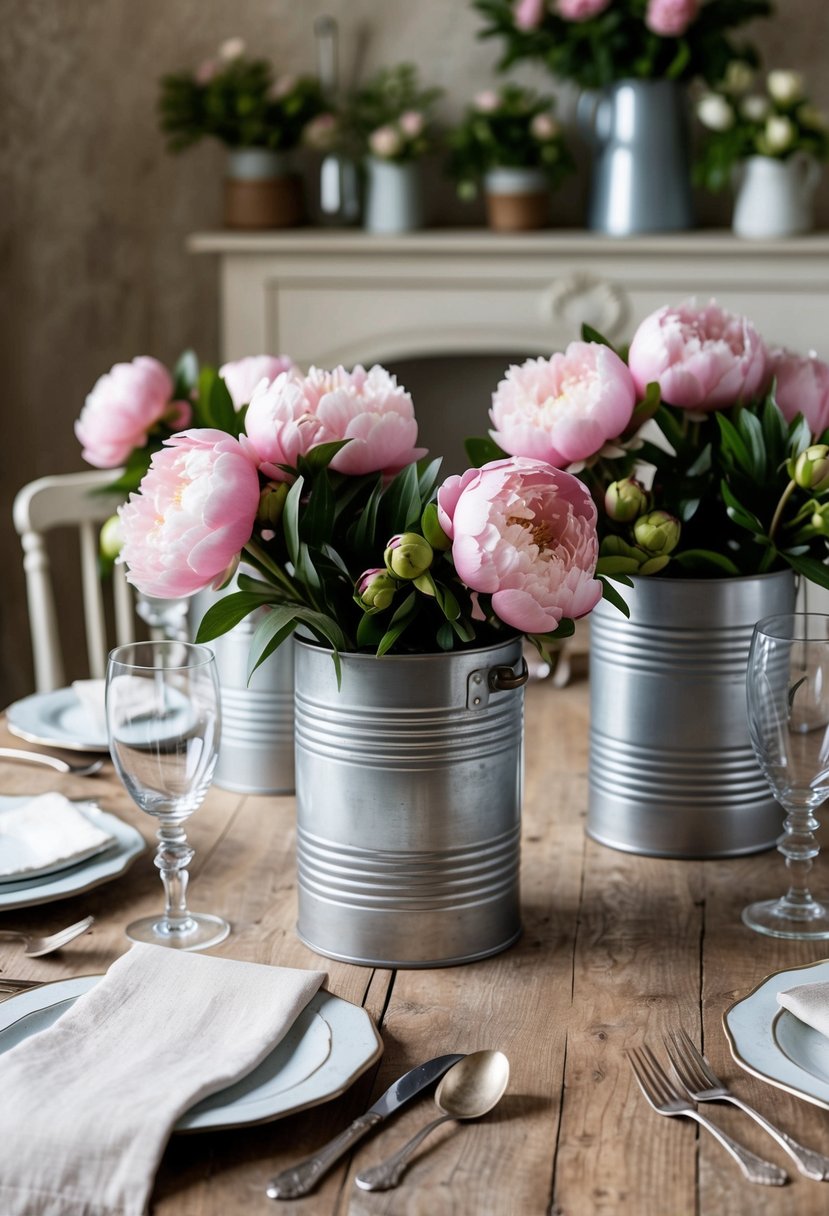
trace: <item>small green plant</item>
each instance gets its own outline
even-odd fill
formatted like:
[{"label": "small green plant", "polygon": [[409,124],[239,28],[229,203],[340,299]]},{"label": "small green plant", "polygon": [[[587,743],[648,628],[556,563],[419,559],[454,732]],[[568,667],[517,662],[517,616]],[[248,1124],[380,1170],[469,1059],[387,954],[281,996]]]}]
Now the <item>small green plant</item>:
[{"label": "small green plant", "polygon": [[435,135],[432,115],[435,103],[442,95],[442,90],[434,87],[426,88],[421,85],[417,69],[413,64],[404,63],[379,72],[354,94],[348,107],[348,122],[360,147],[363,151],[381,159],[402,163],[415,159],[430,149]]}]

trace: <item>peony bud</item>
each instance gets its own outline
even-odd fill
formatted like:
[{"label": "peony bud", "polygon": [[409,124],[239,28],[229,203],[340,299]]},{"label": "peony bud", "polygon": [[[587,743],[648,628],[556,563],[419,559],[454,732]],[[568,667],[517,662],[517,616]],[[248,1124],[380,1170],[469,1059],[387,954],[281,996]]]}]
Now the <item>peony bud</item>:
[{"label": "peony bud", "polygon": [[713,131],[727,131],[734,125],[735,117],[734,111],[728,100],[717,94],[711,93],[703,96],[698,103],[696,110],[698,118],[703,125]]},{"label": "peony bud", "polygon": [[259,503],[256,517],[258,522],[266,528],[275,528],[281,517],[289,490],[288,484],[284,482],[276,483],[271,482],[260,492]]},{"label": "peony bud", "polygon": [[634,525],[634,534],[637,544],[651,556],[661,556],[671,553],[679,543],[681,528],[679,520],[665,511],[657,510],[638,518]]},{"label": "peony bud", "polygon": [[804,89],[804,82],[802,74],[796,71],[782,70],[773,70],[768,73],[767,80],[767,86],[769,94],[778,104],[785,105],[791,104],[802,98]]},{"label": "peony bud", "polygon": [[356,592],[361,604],[368,609],[384,610],[391,605],[397,586],[396,582],[386,570],[381,568],[372,568],[361,575],[356,586]]},{"label": "peony bud", "polygon": [[723,83],[723,87],[727,92],[738,95],[746,93],[753,85],[755,76],[754,69],[746,62],[742,60],[732,60],[728,63]]},{"label": "peony bud", "polygon": [[796,484],[803,489],[818,494],[822,493],[829,488],[829,446],[822,444],[812,445],[801,452],[794,463],[792,477]]},{"label": "peony bud", "polygon": [[825,537],[829,537],[829,503],[825,503],[816,506],[815,510],[811,517],[810,523],[817,533]]},{"label": "peony bud", "polygon": [[618,523],[630,523],[648,510],[649,497],[643,485],[633,476],[615,482],[608,486],[604,501],[605,510],[610,519]]},{"label": "peony bud", "polygon": [[99,538],[99,548],[101,556],[105,559],[113,561],[118,557],[123,543],[123,536],[120,517],[116,514],[107,519],[101,528]]},{"label": "peony bud", "polygon": [[767,97],[757,95],[753,95],[742,100],[740,104],[740,112],[745,119],[755,122],[764,122],[769,114],[771,104]]},{"label": "peony bud", "polygon": [[398,155],[402,148],[403,142],[400,134],[392,125],[386,125],[378,128],[369,135],[369,144],[371,152],[377,157],[385,159]]},{"label": "peony bud", "polygon": [[434,555],[432,547],[424,537],[416,533],[409,532],[392,537],[384,553],[384,560],[388,571],[400,579],[414,580],[431,568]]},{"label": "peony bud", "polygon": [[421,519],[421,527],[424,536],[434,550],[443,551],[448,550],[453,542],[440,525],[437,504],[429,503],[424,509]]}]

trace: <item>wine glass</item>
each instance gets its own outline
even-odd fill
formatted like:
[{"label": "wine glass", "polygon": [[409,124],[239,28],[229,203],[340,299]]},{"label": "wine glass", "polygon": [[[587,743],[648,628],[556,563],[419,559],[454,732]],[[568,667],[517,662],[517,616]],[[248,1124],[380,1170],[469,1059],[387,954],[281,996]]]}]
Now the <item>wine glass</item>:
[{"label": "wine glass", "polygon": [[788,892],[779,899],[754,903],[744,909],[742,919],[750,928],[771,936],[806,940],[829,938],[829,910],[813,898],[806,882],[819,849],[814,833],[819,825],[814,813],[829,795],[829,615],[808,613],[778,615],[761,620],[754,628],[747,669],[747,701],[750,736],[757,759],[776,799],[787,813],[777,847],[786,860],[790,884]]},{"label": "wine glass", "polygon": [[159,820],[156,862],[164,885],[166,900],[164,914],[142,918],[127,925],[126,934],[133,940],[188,950],[205,949],[226,939],[230,925],[218,916],[188,911],[186,900],[188,866],[195,852],[187,842],[182,824],[203,803],[215,768],[220,731],[219,690],[214,653],[206,646],[167,639],[124,644],[110,653],[106,681],[106,710],[110,749],[118,775],[136,805]]}]

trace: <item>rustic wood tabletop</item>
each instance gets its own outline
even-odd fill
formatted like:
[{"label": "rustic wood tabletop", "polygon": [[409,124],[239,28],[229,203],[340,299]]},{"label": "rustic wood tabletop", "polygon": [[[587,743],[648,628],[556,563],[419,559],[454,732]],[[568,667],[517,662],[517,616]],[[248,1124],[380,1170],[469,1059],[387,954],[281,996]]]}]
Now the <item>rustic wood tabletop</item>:
[{"label": "rustic wood tabletop", "polygon": [[[285,1210],[322,1216],[392,1213],[465,1216],[772,1216],[823,1214],[829,1202],[829,1185],[804,1179],[777,1145],[741,1111],[719,1104],[705,1107],[715,1122],[752,1149],[789,1170],[790,1182],[780,1189],[752,1185],[711,1137],[688,1120],[660,1118],[648,1108],[631,1074],[623,1049],[646,1042],[661,1050],[661,1033],[682,1026],[703,1046],[715,1069],[743,1096],[803,1144],[829,1153],[829,1112],[744,1073],[731,1058],[722,1025],[723,1010],[772,972],[829,956],[829,947],[759,938],[742,925],[739,911],[748,900],[780,894],[784,863],[774,851],[741,859],[700,862],[644,858],[604,848],[584,836],[587,792],[587,686],[584,680],[558,690],[548,681],[529,686],[526,707],[526,762],[522,854],[523,935],[507,952],[477,964],[432,970],[376,970],[319,959],[295,935],[294,799],[245,796],[214,788],[187,828],[196,853],[192,869],[191,905],[230,918],[233,934],[215,953],[264,963],[327,969],[329,991],[368,1010],[384,1040],[384,1056],[339,1098],[276,1121],[237,1129],[173,1137],[163,1159],[151,1201],[154,1216],[229,1216]],[[500,1048],[511,1060],[510,1088],[497,1109],[475,1123],[446,1123],[425,1143],[397,1190],[372,1195],[355,1188],[355,1173],[385,1157],[437,1112],[429,1095],[416,1100],[371,1135],[306,1198],[282,1205],[264,1196],[270,1176],[321,1146],[367,1108],[400,1073],[438,1053]],[[55,955],[31,960],[14,944],[0,945],[0,974],[45,981],[101,972],[128,948],[124,924],[161,907],[162,890],[149,850],[122,877],[60,902],[0,911],[0,926],[47,932],[92,912],[94,929]],[[153,824],[130,803],[109,765],[96,778],[62,777],[48,770],[0,761],[0,795],[60,790],[70,797],[94,797],[152,840]],[[829,864],[818,863],[815,890],[829,894]],[[0,728],[0,744],[24,745]]]}]

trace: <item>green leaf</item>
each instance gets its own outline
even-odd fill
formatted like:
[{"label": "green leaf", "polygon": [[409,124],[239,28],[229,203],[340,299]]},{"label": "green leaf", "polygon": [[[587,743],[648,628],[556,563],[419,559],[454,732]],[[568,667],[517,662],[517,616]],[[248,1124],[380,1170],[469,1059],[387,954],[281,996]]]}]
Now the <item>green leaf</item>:
[{"label": "green leaf", "polygon": [[175,364],[173,375],[173,399],[190,401],[193,390],[197,388],[199,379],[199,364],[197,356],[193,350],[185,350]]},{"label": "green leaf", "polygon": [[300,539],[300,511],[304,480],[299,476],[290,489],[284,505],[282,517],[282,528],[291,563],[296,567],[299,559]]},{"label": "green leaf", "polygon": [[720,430],[722,449],[724,454],[730,457],[735,465],[749,475],[753,475],[753,461],[749,450],[743,438],[729,419],[723,413],[719,412],[715,416]]},{"label": "green leaf", "polygon": [[654,421],[671,447],[674,453],[680,452],[685,443],[685,436],[679,423],[669,408],[663,404],[657,410],[654,416]]},{"label": "green leaf", "polygon": [[530,640],[536,645],[561,641],[573,636],[575,632],[575,623],[572,619],[564,617],[560,622],[558,626],[555,630],[540,634],[530,635]]},{"label": "green leaf", "polygon": [[630,610],[627,604],[621,595],[612,584],[606,576],[598,575],[603,588],[603,598],[619,610],[626,618],[630,618]]},{"label": "green leaf", "polygon": [[301,519],[301,537],[309,544],[318,548],[332,535],[335,517],[335,499],[330,479],[324,467],[313,479],[311,491],[303,508]]},{"label": "green leaf", "polygon": [[730,576],[739,576],[741,572],[738,566],[726,556],[714,551],[699,548],[691,549],[673,555],[673,561],[683,567],[698,569],[707,566],[715,566]]},{"label": "green leaf", "polygon": [[[379,478],[373,488],[366,504],[360,515],[351,537],[351,542],[358,553],[372,550],[376,543],[377,520],[383,492],[382,482]],[[385,547],[386,541],[391,538],[385,535],[380,543]]]},{"label": "green leaf", "polygon": [[759,519],[739,502],[724,478],[721,482],[721,492],[726,505],[728,515],[735,523],[758,536],[764,536],[765,532]]},{"label": "green leaf", "polygon": [[759,418],[749,410],[745,409],[740,412],[738,420],[738,427],[749,451],[751,462],[751,474],[757,482],[764,480],[766,472],[766,455],[762,424]]},{"label": "green leaf", "polygon": [[357,632],[357,643],[360,648],[370,647],[375,649],[383,636],[384,628],[377,619],[376,613],[367,612],[358,623]]},{"label": "green leaf", "polygon": [[112,494],[125,495],[133,491],[137,490],[149,467],[153,454],[162,448],[160,443],[153,443],[145,447],[133,450],[129,457],[121,475],[106,485],[95,489],[92,493],[96,495],[108,495]]},{"label": "green leaf", "polygon": [[268,600],[273,601],[275,597],[275,589],[273,585],[264,581],[242,573],[237,575],[237,583],[239,590],[247,592]]},{"label": "green leaf", "polygon": [[327,468],[334,457],[343,447],[352,442],[351,438],[333,441],[320,444],[310,449],[304,456],[300,456],[297,463],[297,467],[301,473],[316,474]]},{"label": "green leaf", "polygon": [[421,502],[425,503],[431,496],[437,481],[442,464],[442,458],[437,458],[426,464],[419,473],[419,494]]},{"label": "green leaf", "polygon": [[810,581],[824,588],[829,589],[829,567],[823,562],[808,556],[796,556],[791,553],[785,553],[781,555],[795,571]]},{"label": "green leaf", "polygon": [[200,370],[198,398],[194,405],[195,419],[198,425],[221,430],[235,437],[239,435],[240,422],[227,387],[214,368],[205,366]]},{"label": "green leaf", "polygon": [[596,343],[607,347],[615,352],[615,349],[609,340],[597,330],[585,322],[581,327],[581,337],[584,342]]},{"label": "green leaf", "polygon": [[436,635],[436,641],[441,650],[448,651],[452,651],[454,644],[454,638],[455,634],[451,624],[447,620],[439,626]]},{"label": "green leaf", "polygon": [[812,441],[811,430],[805,419],[798,415],[790,425],[788,439],[788,453],[794,457],[811,445]]},{"label": "green leaf", "polygon": [[382,517],[390,535],[411,530],[419,525],[422,507],[419,491],[419,480],[417,466],[413,464],[403,469],[394,479],[383,495],[381,506]]},{"label": "green leaf", "polygon": [[464,442],[464,446],[470,465],[474,468],[479,468],[488,463],[505,458],[507,454],[491,439],[487,437],[469,437]]},{"label": "green leaf", "polygon": [[597,575],[614,576],[618,574],[634,574],[638,572],[641,562],[635,558],[623,556],[610,556],[599,558],[596,568]]},{"label": "green leaf", "polygon": [[250,644],[249,659],[248,681],[260,665],[295,631],[298,621],[292,605],[282,608],[275,608],[264,616],[255,630]]},{"label": "green leaf", "polygon": [[227,632],[252,612],[263,605],[263,596],[257,593],[239,592],[224,597],[208,609],[201,621],[195,640],[200,643],[206,642]]}]

